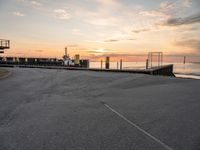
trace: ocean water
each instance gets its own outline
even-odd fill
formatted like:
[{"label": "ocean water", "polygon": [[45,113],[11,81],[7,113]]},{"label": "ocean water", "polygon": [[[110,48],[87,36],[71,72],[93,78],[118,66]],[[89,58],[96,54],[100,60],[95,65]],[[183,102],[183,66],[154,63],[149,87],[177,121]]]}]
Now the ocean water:
[{"label": "ocean water", "polygon": [[[174,64],[174,73],[176,76],[177,77],[187,78],[200,79],[200,63],[187,63],[185,64],[181,63],[164,63],[164,65],[170,64]],[[146,63],[144,62],[123,62],[123,69],[145,69]],[[90,68],[101,68],[101,62],[90,62]],[[119,68],[119,62],[110,62],[110,67],[111,69],[115,69]],[[104,61],[102,65],[104,69],[105,67],[105,63]]]}]

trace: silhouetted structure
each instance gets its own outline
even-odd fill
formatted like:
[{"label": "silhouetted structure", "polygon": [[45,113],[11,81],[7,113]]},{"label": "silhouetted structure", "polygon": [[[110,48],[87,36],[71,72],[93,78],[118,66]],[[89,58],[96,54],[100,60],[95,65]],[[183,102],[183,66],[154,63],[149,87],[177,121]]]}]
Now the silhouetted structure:
[{"label": "silhouetted structure", "polygon": [[10,47],[10,41],[9,40],[1,39],[0,40],[0,53],[4,53],[4,49],[9,49]]},{"label": "silhouetted structure", "polygon": [[58,59],[54,58],[33,58],[17,57],[0,57],[0,64],[21,65],[34,65],[49,66],[62,66],[63,64],[63,60]]},{"label": "silhouetted structure", "polygon": [[163,52],[149,52],[148,55],[148,66],[146,68],[158,67],[162,66],[163,62]]},{"label": "silhouetted structure", "polygon": [[120,70],[124,69],[123,68],[122,63],[122,58],[120,61]]},{"label": "silhouetted structure", "polygon": [[149,64],[149,60],[147,58],[146,60],[146,69],[148,69]]},{"label": "silhouetted structure", "polygon": [[81,55],[77,54],[75,56],[74,62],[75,66],[78,66],[76,67],[80,66],[80,56]]},{"label": "silhouetted structure", "polygon": [[79,67],[84,68],[89,68],[89,60],[85,59],[81,59],[80,62]]},{"label": "silhouetted structure", "polygon": [[184,60],[183,62],[185,65],[186,61],[186,56],[184,56]]},{"label": "silhouetted structure", "polygon": [[65,53],[63,57],[64,65],[65,66],[69,67],[70,66],[74,66],[74,62],[72,62],[72,60],[68,54],[68,49],[69,48],[65,47]]},{"label": "silhouetted structure", "polygon": [[106,61],[105,66],[106,69],[109,69],[110,65],[110,57],[106,57]]},{"label": "silhouetted structure", "polygon": [[[13,65],[27,65],[44,66],[64,66],[64,61],[63,59],[49,58],[37,58],[29,57],[31,58],[19,57],[0,57],[0,64]],[[77,67],[85,68],[89,68],[89,60],[84,59],[80,59],[82,60],[79,60],[79,66]],[[70,60],[74,63],[75,60]],[[74,67],[73,65],[72,67]]]}]

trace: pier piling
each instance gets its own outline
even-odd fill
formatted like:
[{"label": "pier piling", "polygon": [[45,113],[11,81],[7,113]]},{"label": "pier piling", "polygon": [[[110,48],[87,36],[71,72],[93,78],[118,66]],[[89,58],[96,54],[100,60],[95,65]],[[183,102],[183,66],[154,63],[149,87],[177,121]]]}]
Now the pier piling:
[{"label": "pier piling", "polygon": [[150,60],[146,59],[146,69],[148,69],[148,65],[149,61]]},{"label": "pier piling", "polygon": [[186,56],[184,56],[183,64],[187,63],[186,62]]},{"label": "pier piling", "polygon": [[120,70],[122,70],[122,58],[120,61]]},{"label": "pier piling", "polygon": [[106,59],[105,68],[108,69],[110,68],[110,57],[106,57]]}]

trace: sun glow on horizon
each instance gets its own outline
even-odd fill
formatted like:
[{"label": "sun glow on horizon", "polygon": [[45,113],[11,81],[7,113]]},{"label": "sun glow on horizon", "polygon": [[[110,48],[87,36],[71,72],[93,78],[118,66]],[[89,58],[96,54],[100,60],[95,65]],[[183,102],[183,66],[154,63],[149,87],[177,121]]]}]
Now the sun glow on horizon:
[{"label": "sun glow on horizon", "polygon": [[106,52],[103,48],[101,48],[95,51],[98,53],[105,53]]}]

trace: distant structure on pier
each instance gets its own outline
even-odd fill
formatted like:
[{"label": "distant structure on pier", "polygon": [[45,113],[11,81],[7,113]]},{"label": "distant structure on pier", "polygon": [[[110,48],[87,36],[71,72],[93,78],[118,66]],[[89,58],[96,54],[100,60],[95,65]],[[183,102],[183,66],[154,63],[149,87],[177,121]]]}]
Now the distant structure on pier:
[{"label": "distant structure on pier", "polygon": [[[6,57],[0,56],[0,65],[11,65],[16,66],[14,65],[23,66],[57,66],[74,67],[89,68],[89,60],[85,59],[80,59],[80,55],[79,54],[75,55],[75,58],[73,59],[71,59],[68,53],[68,48],[66,47],[65,46],[63,59],[51,58],[46,58],[22,57]],[[4,49],[10,48],[10,41],[8,40],[0,40],[0,52],[3,53],[4,53]]]},{"label": "distant structure on pier", "polygon": [[161,67],[163,64],[163,52],[149,52],[148,55],[147,63],[146,68],[159,67]]},{"label": "distant structure on pier", "polygon": [[65,47],[65,53],[63,57],[64,65],[67,66],[73,66],[74,64],[69,56],[67,51],[67,47]]},{"label": "distant structure on pier", "polygon": [[74,57],[74,59],[71,59],[68,53],[68,47],[65,47],[65,53],[63,57],[64,66],[69,67],[76,67],[89,68],[89,60],[81,59],[80,60],[80,55],[78,54],[77,53]]},{"label": "distant structure on pier", "polygon": [[9,40],[1,39],[0,39],[0,53],[4,53],[5,48],[6,49],[9,49],[10,47],[10,41]]}]

